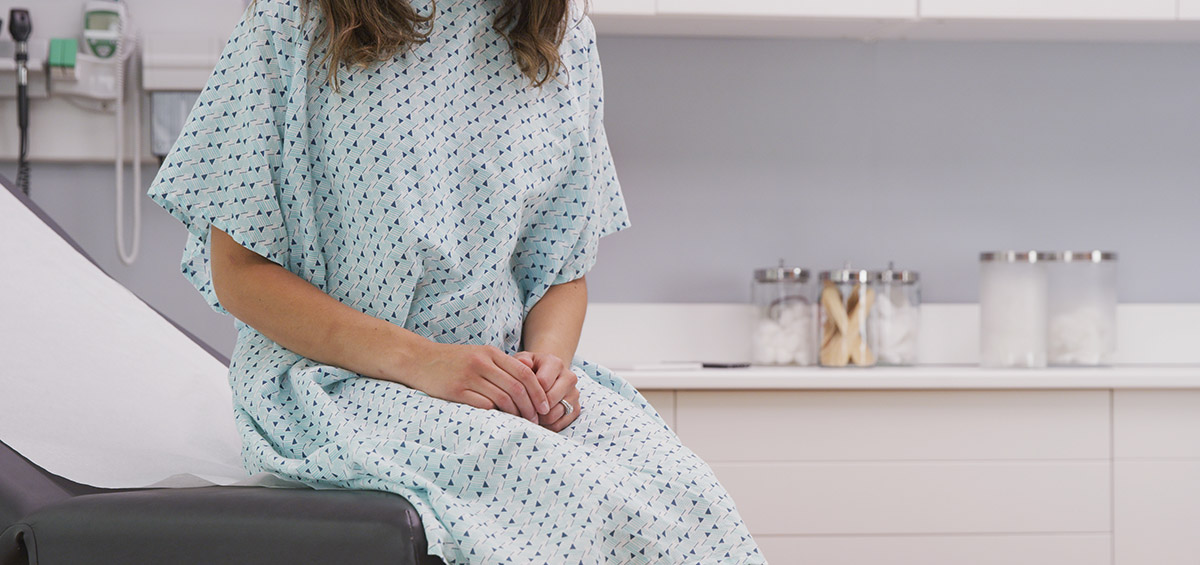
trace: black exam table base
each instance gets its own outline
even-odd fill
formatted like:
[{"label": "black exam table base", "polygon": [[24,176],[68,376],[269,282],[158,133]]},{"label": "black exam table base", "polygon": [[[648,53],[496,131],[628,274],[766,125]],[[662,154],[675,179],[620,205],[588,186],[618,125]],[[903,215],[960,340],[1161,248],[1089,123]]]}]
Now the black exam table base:
[{"label": "black exam table base", "polygon": [[[400,495],[371,491],[288,489],[257,487],[211,487],[172,489],[102,489],[74,483],[45,471],[0,441],[0,565],[133,565],[170,564],[275,565],[352,563],[356,565],[437,565],[443,561],[426,555],[427,546],[422,524],[414,507]],[[84,256],[83,250],[35,204],[0,177],[0,183]],[[212,350],[189,334],[202,348]]]}]

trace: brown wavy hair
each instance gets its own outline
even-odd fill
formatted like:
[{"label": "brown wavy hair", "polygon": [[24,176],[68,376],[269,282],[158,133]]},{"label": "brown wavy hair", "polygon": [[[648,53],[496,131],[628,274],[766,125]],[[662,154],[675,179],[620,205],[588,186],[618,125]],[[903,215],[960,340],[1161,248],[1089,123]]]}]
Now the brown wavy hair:
[{"label": "brown wavy hair", "polygon": [[[416,44],[426,42],[432,33],[437,8],[436,0],[432,1],[431,14],[419,15],[408,0],[304,0],[306,6],[316,4],[325,19],[316,39],[328,45],[321,64],[327,69],[329,84],[336,90],[339,86],[337,70],[343,66],[364,68],[390,58]],[[569,5],[572,0],[504,0],[492,26],[506,38],[518,67],[534,86],[540,87],[556,76],[563,65],[558,49],[568,29]]]}]

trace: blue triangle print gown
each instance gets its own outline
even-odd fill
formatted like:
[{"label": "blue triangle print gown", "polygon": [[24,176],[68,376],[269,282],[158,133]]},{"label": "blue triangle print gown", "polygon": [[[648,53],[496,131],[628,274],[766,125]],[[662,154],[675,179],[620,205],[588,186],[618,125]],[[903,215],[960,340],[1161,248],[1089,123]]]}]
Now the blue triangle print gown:
[{"label": "blue triangle print gown", "polygon": [[[501,0],[441,0],[430,40],[369,69],[340,70],[341,92],[330,89],[321,62],[325,49],[312,41],[319,18],[295,0],[256,0],[237,27],[175,146],[150,189],[149,196],[187,226],[189,233],[181,270],[218,312],[226,313],[213,292],[207,254],[209,226],[216,226],[247,248],[289,269],[340,301],[438,342],[493,345],[511,354],[519,350],[523,318],[550,286],[577,279],[594,266],[599,238],[630,225],[602,125],[601,75],[592,22],[576,12],[560,50],[566,68],[542,89],[530,86],[492,22]],[[303,358],[238,320],[238,338],[229,373],[247,471],[266,471],[316,486],[391,491],[410,500],[422,517],[431,553],[452,564],[763,563],[732,501],[705,463],[683,445],[635,389],[603,366],[575,358],[582,414],[560,434],[506,413],[444,401],[395,383],[374,379]],[[429,0],[414,0],[414,9],[429,14]]]}]

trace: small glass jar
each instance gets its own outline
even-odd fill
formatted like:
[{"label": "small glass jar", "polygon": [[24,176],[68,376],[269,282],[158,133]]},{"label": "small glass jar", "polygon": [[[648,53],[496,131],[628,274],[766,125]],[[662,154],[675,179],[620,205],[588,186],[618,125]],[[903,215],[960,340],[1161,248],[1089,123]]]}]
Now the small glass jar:
[{"label": "small glass jar", "polygon": [[1049,290],[1048,359],[1050,365],[1069,366],[1098,366],[1111,364],[1116,348],[1117,268],[1117,254],[1112,251],[1063,252],[1058,262],[1050,265]]},{"label": "small glass jar", "polygon": [[820,272],[821,289],[819,301],[820,345],[819,360],[822,367],[845,367],[851,365],[862,367],[874,366],[877,360],[872,350],[869,318],[876,299],[873,274],[869,271],[846,269]]},{"label": "small glass jar", "polygon": [[1000,368],[1020,367],[1027,368],[1038,368],[1047,366],[1048,294],[1048,280],[1047,263],[1059,258],[1055,253],[1004,251],[981,253],[980,316],[980,360],[983,367]]},{"label": "small glass jar", "polygon": [[780,266],[775,268],[757,269],[754,274],[753,298],[757,308],[754,331],[752,338],[753,363],[763,365],[813,365],[816,359],[816,325],[814,307],[815,292],[809,271],[796,267],[784,267],[782,260]]},{"label": "small glass jar", "polygon": [[896,270],[890,263],[887,269],[878,273],[876,277],[876,297],[870,320],[873,349],[879,365],[894,366],[911,366],[917,364],[919,339],[921,295],[919,273],[912,271]]}]

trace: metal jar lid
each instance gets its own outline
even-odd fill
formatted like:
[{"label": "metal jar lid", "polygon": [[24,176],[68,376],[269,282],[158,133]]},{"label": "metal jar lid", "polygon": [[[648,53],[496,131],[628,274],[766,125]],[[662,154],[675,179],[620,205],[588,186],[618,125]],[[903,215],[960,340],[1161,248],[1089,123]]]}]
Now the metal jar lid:
[{"label": "metal jar lid", "polygon": [[823,282],[828,281],[839,284],[844,283],[867,283],[871,281],[873,277],[872,272],[867,270],[845,269],[840,270],[822,271],[819,275],[819,279]]},{"label": "metal jar lid", "polygon": [[1077,263],[1088,262],[1092,263],[1113,262],[1117,260],[1117,252],[1094,250],[1092,251],[1069,251],[1063,252],[1060,256],[1060,260],[1064,262],[1073,262]]},{"label": "metal jar lid", "polygon": [[754,272],[755,280],[761,283],[774,283],[785,282],[806,283],[811,277],[811,271],[798,267],[784,267],[782,260],[780,266],[776,267],[756,269]]},{"label": "metal jar lid", "polygon": [[1060,258],[1059,254],[1053,252],[1035,251],[1009,251],[984,252],[980,254],[980,262],[987,262],[1026,263],[1033,263],[1051,261],[1055,261]]},{"label": "metal jar lid", "polygon": [[919,273],[915,271],[900,270],[896,270],[893,263],[889,263],[887,269],[881,271],[876,274],[876,279],[881,282],[909,284],[919,282]]}]

